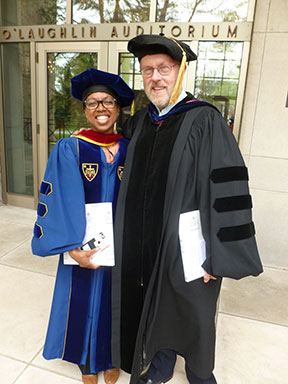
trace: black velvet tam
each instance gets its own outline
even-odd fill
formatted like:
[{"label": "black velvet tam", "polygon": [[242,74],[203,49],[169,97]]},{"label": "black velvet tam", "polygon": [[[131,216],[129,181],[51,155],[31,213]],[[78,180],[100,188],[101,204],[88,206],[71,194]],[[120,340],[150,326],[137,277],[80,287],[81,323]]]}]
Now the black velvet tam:
[{"label": "black velvet tam", "polygon": [[[140,61],[143,57],[147,55],[160,54],[167,54],[175,60],[181,62],[183,54],[182,48],[185,52],[187,57],[187,62],[192,61],[197,59],[196,55],[187,44],[183,43],[178,40],[167,37],[164,35],[154,35],[142,34],[130,40],[128,44],[128,50],[136,56]],[[178,46],[181,45],[182,49]]]}]

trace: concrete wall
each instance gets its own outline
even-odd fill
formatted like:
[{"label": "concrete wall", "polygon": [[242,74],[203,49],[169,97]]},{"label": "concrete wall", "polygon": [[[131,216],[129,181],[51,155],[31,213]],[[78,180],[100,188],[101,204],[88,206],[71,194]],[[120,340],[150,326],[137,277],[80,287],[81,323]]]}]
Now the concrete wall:
[{"label": "concrete wall", "polygon": [[288,109],[286,104],[288,89],[288,0],[258,0],[257,2],[246,90],[239,145],[249,168],[250,180],[250,185],[254,203],[254,219],[256,226],[258,244],[264,265],[280,268],[288,268],[288,259],[287,255],[288,249]]},{"label": "concrete wall", "polygon": [[1,166],[0,168],[0,205],[1,205],[3,200],[2,199],[2,188],[1,173]]}]

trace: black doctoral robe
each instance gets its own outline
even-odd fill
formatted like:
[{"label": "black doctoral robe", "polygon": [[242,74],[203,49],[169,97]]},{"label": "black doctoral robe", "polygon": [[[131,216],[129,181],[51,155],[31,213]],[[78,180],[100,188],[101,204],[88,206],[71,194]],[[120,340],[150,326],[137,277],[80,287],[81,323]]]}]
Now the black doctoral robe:
[{"label": "black doctoral robe", "polygon": [[[247,170],[233,135],[218,111],[208,106],[200,106],[185,112],[176,113],[157,125],[152,123],[146,109],[142,110],[129,119],[124,130],[124,135],[131,137],[125,164],[125,169],[119,193],[115,223],[116,266],[113,270],[112,317],[112,360],[114,365],[132,373],[131,384],[135,384],[141,372],[160,349],[172,349],[185,358],[190,369],[199,377],[205,379],[210,376],[214,367],[215,333],[215,313],[222,277],[240,278],[250,275],[257,275],[263,271],[254,236],[255,232],[251,214],[251,198],[249,194]],[[185,282],[178,233],[179,218],[181,213],[200,210],[202,230],[206,245],[206,259],[203,268],[218,279],[205,284],[202,278],[189,282]],[[189,101],[190,95],[183,102]]]}]

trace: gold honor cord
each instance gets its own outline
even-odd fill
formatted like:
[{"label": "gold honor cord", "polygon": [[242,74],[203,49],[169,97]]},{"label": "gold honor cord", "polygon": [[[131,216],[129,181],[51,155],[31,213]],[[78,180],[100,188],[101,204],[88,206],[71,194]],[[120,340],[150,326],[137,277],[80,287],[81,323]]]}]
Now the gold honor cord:
[{"label": "gold honor cord", "polygon": [[182,58],[177,78],[170,100],[169,105],[171,104],[175,104],[180,94],[182,89],[182,85],[185,72],[186,65],[187,59],[186,53],[179,43],[174,39],[170,37],[166,36],[162,36],[164,37],[171,40],[181,49],[182,53]]}]

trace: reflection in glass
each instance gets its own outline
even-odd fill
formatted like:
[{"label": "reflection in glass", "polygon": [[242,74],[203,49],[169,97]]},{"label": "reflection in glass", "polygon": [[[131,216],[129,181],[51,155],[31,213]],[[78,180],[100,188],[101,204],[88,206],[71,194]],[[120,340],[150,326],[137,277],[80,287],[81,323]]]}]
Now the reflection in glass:
[{"label": "reflection in glass", "polygon": [[82,127],[89,128],[83,109],[82,103],[71,96],[71,86],[70,79],[74,76],[79,74],[89,68],[97,68],[97,53],[49,53],[47,57],[48,83],[48,134],[49,152],[50,154],[57,140],[61,138],[68,137],[76,130]]},{"label": "reflection in glass", "polygon": [[3,105],[4,123],[5,145],[7,192],[28,195],[33,195],[32,142],[32,128],[31,105],[31,83],[30,58],[29,43],[10,43],[2,45],[2,63]]},{"label": "reflection in glass", "polygon": [[[138,60],[135,56],[130,53],[119,53],[119,68],[118,73],[129,86],[133,89],[136,94],[133,107],[135,111],[137,111],[147,106],[149,101],[144,91],[142,76],[140,72],[140,65]],[[124,121],[129,117],[131,112],[131,107],[123,108],[123,113],[121,117],[118,122],[119,127],[123,126]]]},{"label": "reflection in glass", "polygon": [[1,10],[2,26],[27,25],[64,24],[66,20],[66,0],[47,0],[43,1],[35,0],[1,0]]},{"label": "reflection in glass", "polygon": [[98,23],[111,22],[115,23],[120,22],[144,22],[149,20],[149,12],[150,0],[98,0],[73,0],[73,23],[90,23],[94,24]]},{"label": "reflection in glass", "polygon": [[227,121],[232,117],[234,118],[236,101],[240,72],[243,43],[241,42],[199,42],[195,86],[195,95],[198,99],[207,101],[215,105],[221,112],[224,117]]},{"label": "reflection in glass", "polygon": [[227,1],[219,0],[178,0],[177,2],[174,0],[157,0],[157,12],[156,21],[161,22],[211,22],[220,21],[235,22],[246,21],[247,19],[248,6],[249,0],[231,0]]}]

